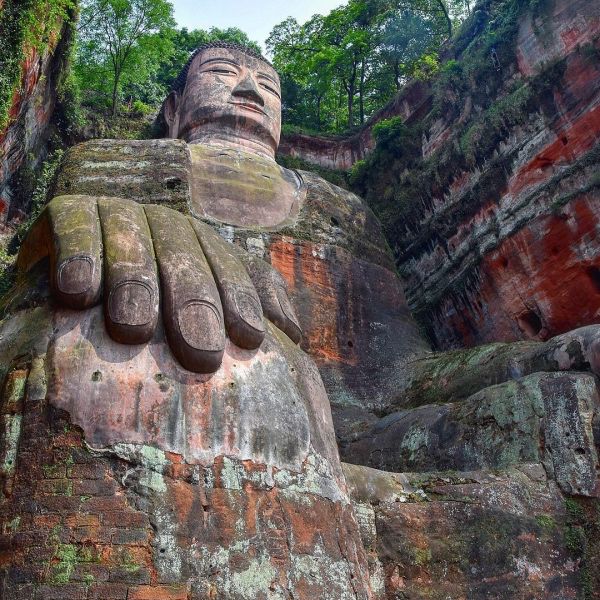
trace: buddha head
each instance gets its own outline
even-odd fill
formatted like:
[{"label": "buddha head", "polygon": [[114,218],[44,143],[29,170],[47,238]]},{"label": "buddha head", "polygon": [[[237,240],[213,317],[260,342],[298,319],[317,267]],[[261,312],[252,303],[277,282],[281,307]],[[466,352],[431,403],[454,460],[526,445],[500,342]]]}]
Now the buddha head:
[{"label": "buddha head", "polygon": [[194,52],[173,86],[172,90],[163,105],[162,116],[168,137],[182,139],[191,144],[200,143],[237,148],[274,159],[279,140],[281,128],[281,97],[279,77],[272,65],[257,53],[248,48],[225,42],[214,42],[200,47]]}]

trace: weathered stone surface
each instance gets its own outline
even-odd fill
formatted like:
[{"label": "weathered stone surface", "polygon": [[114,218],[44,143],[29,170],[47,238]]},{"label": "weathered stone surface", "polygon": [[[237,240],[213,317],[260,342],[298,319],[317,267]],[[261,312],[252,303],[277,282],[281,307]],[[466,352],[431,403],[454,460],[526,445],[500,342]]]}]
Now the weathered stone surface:
[{"label": "weathered stone surface", "polygon": [[[9,121],[7,126],[0,134],[0,224],[5,225],[13,218],[22,219],[29,209],[29,198],[19,197],[19,175],[21,170],[35,173],[47,155],[47,142],[55,131],[52,121],[57,102],[57,86],[66,73],[68,49],[72,41],[72,23],[65,23],[62,19],[55,22],[47,22],[43,43],[39,44],[41,52],[35,47],[13,48],[3,48],[3,53],[8,54],[18,52],[23,54],[20,81],[14,93],[9,112]],[[13,21],[23,17],[18,10],[13,9]],[[19,26],[14,21],[6,25],[14,28]],[[74,18],[72,14],[68,18]]]},{"label": "weathered stone surface", "polygon": [[487,387],[513,380],[538,372],[579,371],[589,371],[600,376],[600,325],[591,325],[577,329],[543,342],[527,341],[489,344],[467,349],[425,354],[406,363],[395,395],[390,397],[391,404],[383,407],[383,412],[388,413],[397,408],[405,408],[429,404],[460,401]]},{"label": "weathered stone surface", "polygon": [[281,167],[271,159],[232,150],[194,144],[188,146],[192,161],[191,180],[192,190],[191,213],[198,218],[211,219],[230,225],[240,227],[258,227],[265,229],[281,227],[284,223],[292,221],[296,215],[306,192],[301,178],[296,172]]},{"label": "weathered stone surface", "polygon": [[[595,181],[598,159],[600,62],[594,56],[600,24],[600,13],[595,3],[555,1],[533,24],[530,16],[520,23],[516,44],[518,77],[528,77],[544,72],[548,81],[555,77],[551,92],[533,102],[535,110],[524,125],[514,126],[495,148],[507,176],[493,175],[493,159],[471,171],[455,172],[450,188],[440,190],[435,207],[422,216],[422,236],[442,218],[449,226],[443,235],[444,243],[418,247],[401,257],[403,274],[407,279],[408,303],[431,323],[430,334],[442,348],[490,341],[544,338],[599,320],[597,273],[600,262],[597,245],[592,242],[598,235],[598,193]],[[465,135],[459,121],[447,123],[430,137]],[[478,194],[479,208],[460,212],[472,193]],[[547,66],[563,59],[563,72],[559,78]],[[485,197],[486,176],[497,183]],[[509,77],[511,69],[505,68],[502,73]],[[452,285],[458,278],[464,285]]]},{"label": "weathered stone surface", "polygon": [[132,199],[142,203],[158,203],[178,209],[186,208],[190,199],[190,158],[186,143],[178,140],[126,141],[104,140],[93,140],[77,146],[66,154],[56,184],[54,192],[56,196],[65,195],[110,196]]},{"label": "weathered stone surface", "polygon": [[[561,600],[579,598],[583,587],[595,598],[598,582],[594,574],[593,543],[588,545],[581,519],[585,519],[586,510],[572,500],[565,500],[554,481],[547,479],[542,464],[529,464],[503,471],[417,474],[395,474],[344,464],[344,470],[357,514],[365,515],[361,520],[361,530],[366,548],[375,548],[376,557],[371,563],[372,573],[379,574],[382,570],[386,598],[422,599],[427,598],[477,599],[538,598]],[[591,514],[596,510],[596,505],[591,505]]]},{"label": "weathered stone surface", "polygon": [[34,310],[18,313],[2,324],[2,363],[10,366],[2,403],[3,425],[0,477],[3,493],[0,505],[4,551],[0,553],[1,586],[7,597],[86,598],[91,589],[96,597],[222,599],[297,598],[371,598],[365,558],[340,468],[327,399],[315,366],[288,338],[272,327],[260,351],[242,351],[229,344],[221,371],[212,377],[192,374],[176,364],[159,330],[150,345],[124,347],[107,337],[100,307],[87,312]]},{"label": "weathered stone surface", "polygon": [[[376,217],[356,195],[341,189],[308,172],[298,172],[303,187],[297,205],[280,227],[234,228],[211,217],[210,221],[223,237],[274,266],[286,281],[303,336],[302,346],[316,361],[335,410],[354,406],[370,408],[387,406],[398,393],[403,366],[409,359],[427,352],[428,348],[408,310],[400,281],[394,271],[393,260]],[[68,152],[57,189],[59,193],[120,196],[138,201],[155,201],[196,215],[190,181],[192,164],[184,146],[177,140],[147,141],[126,141],[102,140],[79,145]],[[171,190],[154,174],[162,163],[162,172],[176,173],[182,187]],[[227,184],[221,191],[226,196],[233,188]],[[165,154],[171,159],[165,168],[163,159]],[[130,163],[137,156],[140,162]],[[228,158],[223,166],[230,167]]]},{"label": "weathered stone surface", "polygon": [[381,420],[357,441],[343,447],[343,459],[390,471],[426,472],[430,471],[500,469],[531,462],[543,463],[548,473],[565,493],[592,496],[600,495],[600,487],[597,476],[599,465],[592,427],[594,418],[600,412],[600,401],[594,377],[586,374],[549,373],[532,375],[484,389],[459,403],[424,406],[391,414]]}]

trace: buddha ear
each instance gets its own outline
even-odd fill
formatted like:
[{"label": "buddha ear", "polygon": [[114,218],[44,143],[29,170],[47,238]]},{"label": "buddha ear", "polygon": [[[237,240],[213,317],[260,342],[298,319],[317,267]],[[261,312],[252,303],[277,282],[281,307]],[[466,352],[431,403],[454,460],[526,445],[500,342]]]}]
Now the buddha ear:
[{"label": "buddha ear", "polygon": [[178,108],[179,106],[180,96],[178,92],[172,91],[165,100],[164,105],[164,118],[168,127],[168,137],[173,138],[178,138],[179,120]]}]

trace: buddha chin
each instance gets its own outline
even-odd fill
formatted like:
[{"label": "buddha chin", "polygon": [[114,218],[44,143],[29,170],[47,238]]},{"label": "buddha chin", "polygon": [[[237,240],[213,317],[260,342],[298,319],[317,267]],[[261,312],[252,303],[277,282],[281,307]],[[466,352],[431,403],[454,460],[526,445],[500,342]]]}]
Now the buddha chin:
[{"label": "buddha chin", "polygon": [[268,146],[274,153],[279,143],[278,124],[261,108],[239,103],[229,102],[230,103],[199,106],[187,115],[185,123],[181,127],[179,137],[189,143],[205,143],[216,138],[224,139],[254,141],[258,144]]}]

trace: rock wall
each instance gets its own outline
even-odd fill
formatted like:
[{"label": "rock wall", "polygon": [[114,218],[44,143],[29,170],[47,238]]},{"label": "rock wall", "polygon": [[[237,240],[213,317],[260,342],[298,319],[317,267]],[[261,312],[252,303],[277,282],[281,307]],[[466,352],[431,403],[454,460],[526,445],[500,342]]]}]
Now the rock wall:
[{"label": "rock wall", "polygon": [[[20,4],[12,0],[0,5],[0,22],[2,26],[2,37],[7,47],[3,49],[2,67],[7,78],[11,74],[6,72],[12,61],[19,60],[17,83],[13,90],[7,113],[7,125],[0,132],[0,225],[4,225],[12,218],[22,218],[29,210],[27,193],[31,193],[32,182],[23,180],[34,178],[37,169],[46,156],[47,141],[55,130],[51,125],[57,103],[58,89],[66,71],[67,59],[72,36],[72,25],[75,15],[74,8],[69,8],[66,19],[62,14],[53,19],[53,14],[49,7],[44,8],[44,2],[32,2]],[[33,38],[29,40],[27,34],[15,35],[14,39],[5,34],[6,30],[18,30],[25,19],[25,11],[33,11],[47,16],[42,33],[43,43]],[[49,0],[47,4],[55,5],[61,9],[68,6],[69,2]]]},{"label": "rock wall", "polygon": [[600,320],[600,248],[594,241],[600,231],[597,169],[600,152],[600,5],[582,0],[547,0],[537,3],[502,3],[483,2],[447,53],[448,59],[437,77],[427,85],[412,84],[380,116],[401,115],[404,127],[399,134],[390,133],[370,154],[372,123],[352,139],[335,142],[297,140],[300,155],[328,167],[346,168],[358,158],[369,156],[355,167],[355,190],[366,197],[381,219],[395,253],[410,307],[436,346],[443,349],[494,341],[546,338]]},{"label": "rock wall", "polygon": [[428,113],[431,108],[431,89],[428,83],[420,81],[413,81],[405,86],[393,100],[371,117],[367,121],[357,134],[347,137],[316,136],[299,133],[292,133],[283,136],[278,151],[280,155],[294,157],[325,168],[335,170],[349,170],[356,161],[364,159],[375,147],[372,129],[379,121],[397,116],[401,116],[406,122],[414,122]]},{"label": "rock wall", "polygon": [[150,345],[124,346],[111,341],[104,330],[101,307],[81,313],[40,307],[19,312],[1,324],[0,369],[6,374],[0,410],[0,598],[7,600],[265,600],[275,598],[372,599],[367,564],[337,454],[327,399],[315,366],[273,326],[262,351],[256,353],[229,346],[220,376],[199,376],[177,366],[160,331]]},{"label": "rock wall", "polygon": [[565,499],[539,463],[527,463],[514,468],[490,472],[474,471],[419,474],[413,473],[390,473],[352,465],[343,466],[358,517],[365,546],[371,553],[370,567],[374,577],[386,591],[386,598],[423,599],[427,598],[480,600],[533,599],[559,600],[597,597],[598,576],[593,557],[598,553],[596,512],[599,508],[597,499]]}]

